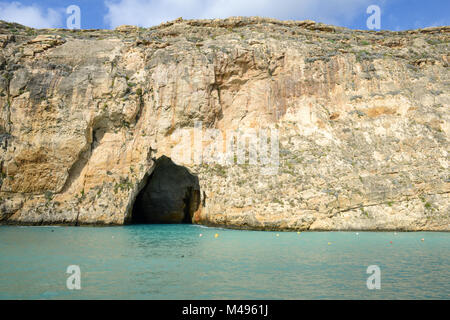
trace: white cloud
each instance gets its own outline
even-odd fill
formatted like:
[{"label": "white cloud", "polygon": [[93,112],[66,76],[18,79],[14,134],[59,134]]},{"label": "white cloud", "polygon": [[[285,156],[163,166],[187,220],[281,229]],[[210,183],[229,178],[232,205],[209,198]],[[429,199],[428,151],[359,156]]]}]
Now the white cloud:
[{"label": "white cloud", "polygon": [[258,16],[275,18],[285,20],[289,19],[296,20],[303,20],[308,19],[331,24],[340,25],[349,23],[359,15],[365,15],[367,6],[374,0],[106,0],[105,4],[108,10],[105,20],[106,24],[113,28],[123,24],[136,25],[148,27],[181,17],[185,19],[204,18],[224,18],[232,16]]},{"label": "white cloud", "polygon": [[53,9],[47,9],[46,12],[40,8],[34,5],[28,6],[23,5],[19,2],[5,3],[7,2],[0,2],[0,20],[4,20],[10,22],[14,22],[31,27],[36,28],[54,28],[62,26],[62,18],[61,14],[57,11]]}]

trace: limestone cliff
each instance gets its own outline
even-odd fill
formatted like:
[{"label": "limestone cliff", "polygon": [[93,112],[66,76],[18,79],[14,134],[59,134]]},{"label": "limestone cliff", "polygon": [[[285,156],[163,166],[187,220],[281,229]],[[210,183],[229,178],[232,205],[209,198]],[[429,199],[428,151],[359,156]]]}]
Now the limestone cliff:
[{"label": "limestone cliff", "polygon": [[178,20],[148,29],[126,26],[112,30],[36,30],[0,21],[0,222],[17,224],[122,224],[130,221],[138,194],[147,187],[157,159],[171,156],[175,148],[191,149],[194,139],[182,141],[174,134],[201,121],[202,129],[238,130],[271,128],[278,131],[279,167],[276,174],[262,174],[260,166],[248,163],[228,165],[206,162],[184,164],[199,179],[201,200],[193,216],[193,223],[255,229],[315,230],[450,230],[449,111],[449,52],[450,26],[400,32],[379,32],[357,31],[306,21],[302,22],[240,17],[221,20]]}]

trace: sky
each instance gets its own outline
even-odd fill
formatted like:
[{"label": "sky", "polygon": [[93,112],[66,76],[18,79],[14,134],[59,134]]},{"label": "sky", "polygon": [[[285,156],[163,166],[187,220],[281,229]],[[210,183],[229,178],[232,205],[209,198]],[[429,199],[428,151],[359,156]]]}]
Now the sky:
[{"label": "sky", "polygon": [[450,25],[450,0],[16,0],[12,1],[0,0],[0,20],[19,23],[33,28],[67,28],[67,18],[71,15],[66,13],[67,8],[72,5],[79,6],[81,15],[80,19],[81,29],[112,29],[120,25],[126,24],[147,27],[152,26],[181,17],[185,19],[201,19],[224,18],[232,16],[258,16],[274,18],[285,20],[311,20],[356,29],[368,29],[366,21],[372,15],[367,13],[367,8],[371,5],[378,5],[381,10],[381,29],[397,31],[435,26]]}]

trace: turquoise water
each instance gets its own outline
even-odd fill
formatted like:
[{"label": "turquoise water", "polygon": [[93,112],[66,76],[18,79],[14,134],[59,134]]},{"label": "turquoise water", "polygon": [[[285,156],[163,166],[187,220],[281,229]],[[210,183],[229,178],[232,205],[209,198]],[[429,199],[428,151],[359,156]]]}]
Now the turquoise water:
[{"label": "turquoise water", "polygon": [[[295,233],[242,231],[207,228],[191,225],[137,225],[133,226],[96,228],[88,227],[0,227],[0,299],[433,299],[450,299],[450,233],[428,233],[316,232]],[[81,270],[81,290],[67,290],[66,285],[68,265],[78,265]],[[369,275],[365,271],[369,265],[378,265],[381,270],[381,290],[368,290],[366,284]]]}]

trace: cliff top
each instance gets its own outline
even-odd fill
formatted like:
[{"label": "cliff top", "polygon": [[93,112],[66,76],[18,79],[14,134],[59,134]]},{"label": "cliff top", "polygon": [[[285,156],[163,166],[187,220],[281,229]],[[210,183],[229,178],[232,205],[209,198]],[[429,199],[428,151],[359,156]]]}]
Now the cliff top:
[{"label": "cliff top", "polygon": [[450,31],[450,26],[431,27],[420,29],[401,31],[394,31],[382,30],[378,31],[368,30],[360,30],[330,25],[309,20],[298,21],[292,20],[280,20],[272,18],[256,17],[231,17],[224,19],[197,19],[185,20],[181,17],[175,20],[166,22],[156,26],[146,28],[128,25],[123,25],[118,27],[113,30],[105,29],[83,29],[79,30],[59,29],[36,29],[24,26],[17,23],[12,23],[0,20],[0,33],[37,34],[47,33],[90,34],[96,34],[134,33],[138,33],[162,30],[175,26],[180,27],[197,27],[222,29],[239,28],[253,26],[257,26],[266,29],[281,27],[297,30],[304,30],[333,33],[352,33],[363,34],[386,35],[415,34],[427,34],[446,33]]},{"label": "cliff top", "polygon": [[[238,42],[247,47],[260,44],[273,43],[283,43],[287,47],[295,47],[301,44],[311,46],[315,56],[324,50],[331,52],[353,52],[364,55],[375,53],[379,55],[388,55],[400,58],[414,58],[414,60],[428,58],[435,60],[448,53],[450,27],[446,26],[396,32],[392,31],[378,31],[356,30],[319,23],[312,21],[282,21],[270,18],[250,17],[232,17],[225,19],[203,20],[185,20],[181,18],[152,27],[146,28],[126,25],[120,26],[113,30],[89,29],[79,30],[57,29],[34,29],[15,23],[0,21],[0,47],[5,48],[9,44],[13,43],[16,48],[33,44],[44,43],[49,47],[75,39],[80,40],[119,40],[126,44],[134,46],[148,46],[159,49],[171,46],[180,52],[180,46],[185,49],[192,47],[200,49],[204,46],[208,48],[221,47],[234,48]],[[432,45],[434,55],[428,54]]]}]

